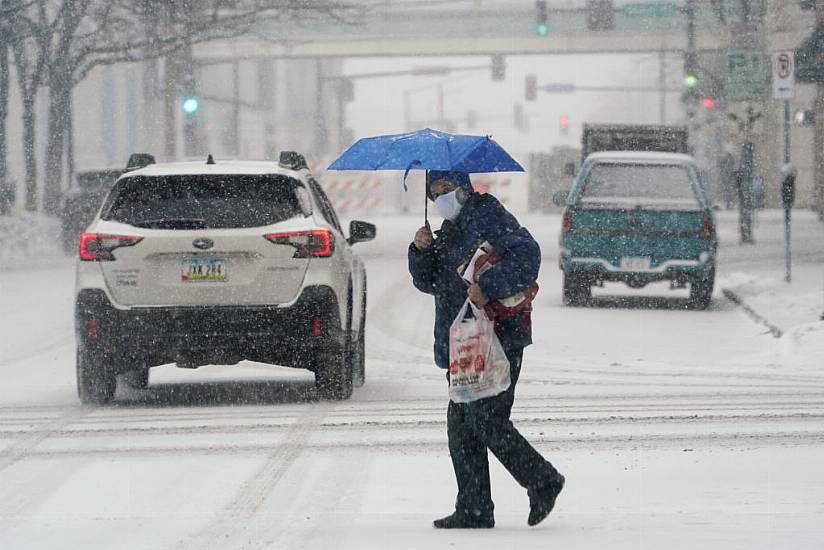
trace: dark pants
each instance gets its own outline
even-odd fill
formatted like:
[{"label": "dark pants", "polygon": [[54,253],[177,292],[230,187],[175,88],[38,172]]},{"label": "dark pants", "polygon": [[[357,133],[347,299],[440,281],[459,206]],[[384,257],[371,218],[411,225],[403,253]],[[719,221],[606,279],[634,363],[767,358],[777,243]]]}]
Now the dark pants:
[{"label": "dark pants", "polygon": [[514,399],[515,387],[519,377],[523,352],[523,348],[507,352],[512,382],[508,390],[496,396],[462,404],[449,402],[447,416],[449,448],[458,486],[456,511],[478,515],[492,515],[494,506],[491,495],[487,449],[491,451],[521,486],[529,491],[543,488],[557,473],[554,467],[537,452],[512,424],[510,414]]}]

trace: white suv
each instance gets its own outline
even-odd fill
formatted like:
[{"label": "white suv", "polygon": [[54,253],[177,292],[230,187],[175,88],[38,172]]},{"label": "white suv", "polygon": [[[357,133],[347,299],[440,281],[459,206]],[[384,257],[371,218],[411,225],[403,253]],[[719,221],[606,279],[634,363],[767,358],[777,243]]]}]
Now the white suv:
[{"label": "white suv", "polygon": [[156,164],[150,155],[132,155],[130,170],[117,180],[97,215],[81,237],[76,282],[77,386],[81,402],[101,404],[113,399],[118,374],[132,387],[145,388],[150,367],[174,362],[178,366],[192,368],[207,364],[233,364],[244,359],[313,370],[318,393],[328,399],[346,399],[364,380],[364,336],[366,305],[366,274],[362,260],[351,251],[351,244],[375,238],[375,225],[352,220],[347,238],[329,201],[297,152],[282,152],[280,162],[214,161]]}]

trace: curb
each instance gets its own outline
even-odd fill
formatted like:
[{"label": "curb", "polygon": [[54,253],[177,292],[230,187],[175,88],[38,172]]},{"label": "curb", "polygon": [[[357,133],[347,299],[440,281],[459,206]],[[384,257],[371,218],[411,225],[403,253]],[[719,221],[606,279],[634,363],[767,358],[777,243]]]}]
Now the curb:
[{"label": "curb", "polygon": [[754,321],[767,327],[774,338],[781,338],[784,333],[781,329],[772,323],[745,303],[741,297],[733,291],[729,289],[722,289],[722,293],[725,297],[738,306],[743,309],[746,314]]}]

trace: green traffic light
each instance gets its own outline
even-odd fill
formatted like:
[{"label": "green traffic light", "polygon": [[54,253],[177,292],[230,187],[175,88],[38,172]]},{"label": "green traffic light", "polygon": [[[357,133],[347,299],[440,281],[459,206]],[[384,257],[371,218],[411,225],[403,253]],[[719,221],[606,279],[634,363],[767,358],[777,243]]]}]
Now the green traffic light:
[{"label": "green traffic light", "polygon": [[547,36],[548,32],[548,27],[547,25],[542,23],[543,24],[538,24],[536,31],[539,36]]},{"label": "green traffic light", "polygon": [[683,81],[684,86],[688,88],[692,88],[698,84],[698,79],[695,75],[689,74],[688,74],[684,76]]},{"label": "green traffic light", "polygon": [[198,110],[199,106],[199,102],[197,98],[193,97],[190,97],[185,99],[182,106],[185,113],[189,114],[193,114]]}]

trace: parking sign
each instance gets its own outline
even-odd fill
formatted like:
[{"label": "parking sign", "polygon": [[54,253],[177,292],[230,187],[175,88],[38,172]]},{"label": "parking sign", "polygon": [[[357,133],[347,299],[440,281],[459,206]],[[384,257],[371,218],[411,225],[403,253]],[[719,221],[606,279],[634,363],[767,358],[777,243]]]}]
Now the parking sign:
[{"label": "parking sign", "polygon": [[795,60],[793,51],[782,51],[772,54],[772,63],[773,99],[792,99],[795,94]]}]

